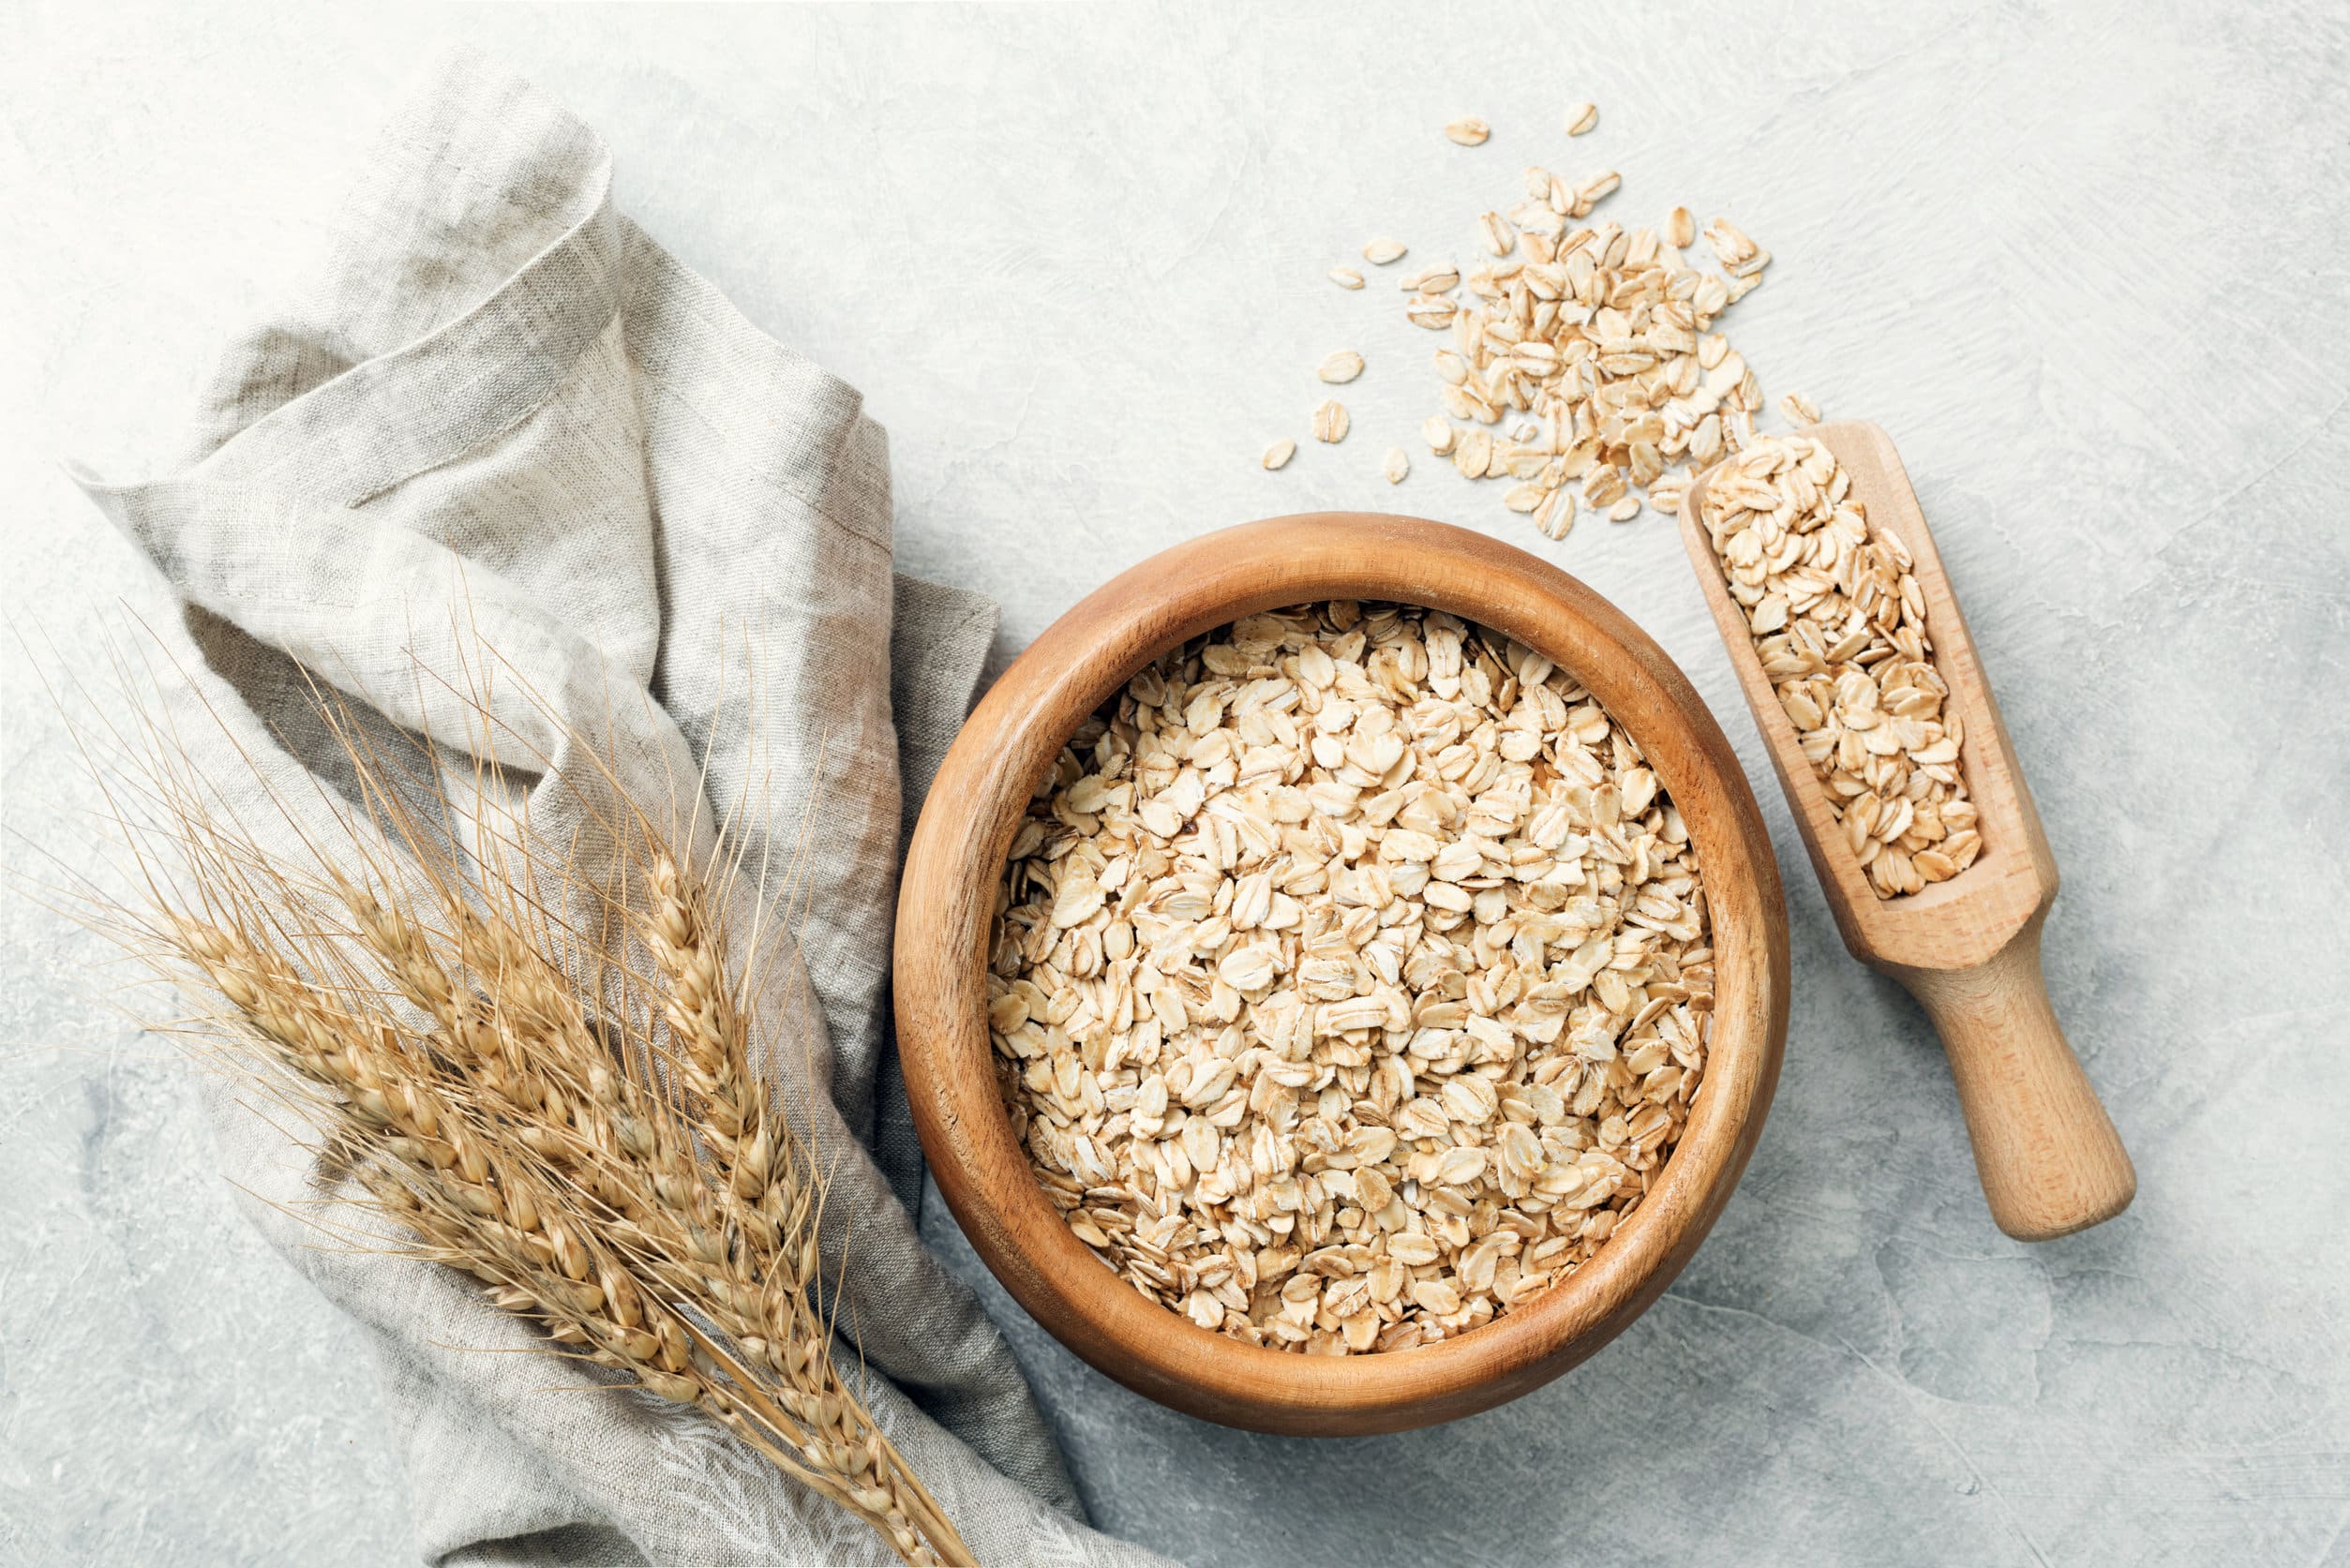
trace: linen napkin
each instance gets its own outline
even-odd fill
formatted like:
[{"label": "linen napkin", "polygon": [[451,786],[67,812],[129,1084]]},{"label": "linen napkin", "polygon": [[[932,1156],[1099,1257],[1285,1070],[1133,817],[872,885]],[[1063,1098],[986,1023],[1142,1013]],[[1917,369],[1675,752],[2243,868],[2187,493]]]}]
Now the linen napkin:
[{"label": "linen napkin", "polygon": [[[530,796],[542,832],[590,829],[560,788],[569,735],[588,734],[636,790],[704,781],[700,829],[731,809],[736,841],[798,867],[799,955],[813,995],[790,1038],[765,1041],[770,1072],[832,1172],[822,1242],[827,1274],[841,1276],[876,1413],[984,1562],[1117,1564],[1158,1561],[1085,1528],[1056,1448],[1001,1334],[922,1246],[910,1215],[921,1166],[902,1108],[888,1113],[886,979],[902,830],[967,706],[995,624],[990,602],[893,575],[887,441],[852,388],[767,336],[614,209],[607,148],[588,127],[515,77],[467,55],[438,62],[364,172],[306,301],[233,342],[202,399],[191,446],[157,481],[84,485],[180,596],[178,621],[152,628],[187,679],[165,695],[178,738],[253,830],[296,855],[303,802],[348,786],[311,708],[305,671],[335,686],[390,743],[469,734],[466,689],[551,761]],[[861,1523],[787,1481],[711,1420],[527,1351],[538,1342],[450,1269],[322,1245],[321,1176],[299,1142],[225,1087],[208,1088],[221,1165],[268,1239],[371,1335],[427,1558],[439,1563],[876,1561],[887,1551]],[[485,647],[512,677],[485,679]]]}]

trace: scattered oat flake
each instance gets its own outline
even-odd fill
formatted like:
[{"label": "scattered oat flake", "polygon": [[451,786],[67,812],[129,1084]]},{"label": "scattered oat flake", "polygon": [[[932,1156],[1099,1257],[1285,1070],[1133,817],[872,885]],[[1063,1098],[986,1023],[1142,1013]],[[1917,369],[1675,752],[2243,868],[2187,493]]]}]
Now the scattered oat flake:
[{"label": "scattered oat flake", "polygon": [[1515,229],[1508,253],[1468,271],[1452,296],[1414,295],[1405,307],[1411,321],[1449,336],[1435,357],[1442,418],[1430,422],[1429,441],[1445,440],[1456,470],[1467,479],[1506,478],[1505,506],[1528,515],[1546,538],[1564,537],[1580,507],[1625,521],[1648,506],[1676,511],[1691,473],[1753,445],[1760,396],[1754,374],[1714,326],[1715,320],[1756,278],[1701,271],[1671,239],[1692,227],[1685,208],[1663,229],[1624,227],[1609,220],[1570,228],[1594,202],[1620,187],[1621,175],[1609,170],[1572,187],[1528,170],[1528,200],[1498,217]]},{"label": "scattered oat flake", "polygon": [[1546,538],[1555,541],[1564,539],[1572,528],[1576,510],[1576,500],[1572,490],[1562,488],[1550,493],[1534,514],[1533,519],[1537,529]]},{"label": "scattered oat flake", "polygon": [[1456,469],[1463,477],[1474,479],[1484,477],[1488,473],[1495,444],[1489,431],[1473,428],[1462,433],[1455,442],[1452,455]]},{"label": "scattered oat flake", "polygon": [[[1676,206],[1656,226],[1630,226],[1593,215],[1594,207],[1623,187],[1621,172],[1606,169],[1576,182],[1537,165],[1494,193],[1494,209],[1477,217],[1478,255],[1396,272],[1408,321],[1441,336],[1434,357],[1439,411],[1421,426],[1429,452],[1471,480],[1500,479],[1508,503],[1554,541],[1569,531],[1579,509],[1627,521],[1647,508],[1671,514],[1683,508],[1695,474],[1754,447],[1762,402],[1757,377],[1716,325],[1725,310],[1759,286],[1771,256],[1728,218],[1716,217],[1700,231],[1688,206]],[[1326,442],[1345,440],[1350,416],[1333,401],[1314,411],[1313,437]],[[1335,386],[1360,376],[1362,357],[1350,350],[1326,359],[1317,374]],[[1368,262],[1387,266],[1407,255],[1401,242],[1379,237],[1362,246]],[[1491,127],[1467,116],[1445,127],[1461,145],[1482,145]],[[1595,106],[1578,103],[1566,120],[1573,135],[1595,127]],[[1686,254],[1701,231],[1712,244],[1716,270]],[[1792,423],[1807,424],[1808,399],[1779,404]],[[1350,265],[1331,271],[1333,280],[1354,289],[1364,276]]]},{"label": "scattered oat flake", "polygon": [[1326,383],[1342,384],[1352,381],[1361,374],[1365,366],[1365,362],[1360,354],[1352,351],[1340,351],[1328,355],[1316,369],[1317,378]]},{"label": "scattered oat flake", "polygon": [[1285,438],[1277,441],[1265,449],[1262,459],[1263,467],[1267,470],[1277,470],[1284,467],[1295,454],[1295,441]]},{"label": "scattered oat flake", "polygon": [[1780,401],[1781,411],[1790,424],[1798,426],[1808,426],[1819,423],[1820,413],[1818,404],[1801,393],[1790,392],[1784,395]]},{"label": "scattered oat flake", "polygon": [[1384,458],[1382,472],[1390,485],[1400,484],[1407,476],[1410,470],[1409,457],[1402,448],[1395,447],[1388,450]]},{"label": "scattered oat flake", "polygon": [[1440,294],[1415,294],[1406,305],[1407,317],[1415,324],[1430,330],[1444,330],[1454,323],[1458,308],[1451,299]]},{"label": "scattered oat flake", "polygon": [[1763,254],[1754,241],[1727,217],[1715,217],[1705,229],[1705,236],[1724,268],[1733,271]]},{"label": "scattered oat flake", "polygon": [[1350,267],[1341,266],[1331,269],[1327,275],[1331,281],[1347,290],[1362,290],[1365,286],[1365,279],[1359,272]]}]

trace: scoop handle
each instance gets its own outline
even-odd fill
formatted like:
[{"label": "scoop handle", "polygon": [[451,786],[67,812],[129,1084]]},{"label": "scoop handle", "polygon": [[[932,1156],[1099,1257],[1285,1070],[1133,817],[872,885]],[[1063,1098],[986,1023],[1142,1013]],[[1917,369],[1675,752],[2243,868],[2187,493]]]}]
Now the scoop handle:
[{"label": "scoop handle", "polygon": [[2104,1108],[2062,1033],[2047,995],[2041,962],[2041,921],[2035,918],[2003,950],[1974,969],[1899,971],[1897,977],[1924,1008],[1944,1045],[1971,1141],[1978,1172],[1994,1220],[2007,1234],[2025,1241],[2048,1240],[2098,1224],[2125,1209],[2136,1192],[2134,1169]]}]

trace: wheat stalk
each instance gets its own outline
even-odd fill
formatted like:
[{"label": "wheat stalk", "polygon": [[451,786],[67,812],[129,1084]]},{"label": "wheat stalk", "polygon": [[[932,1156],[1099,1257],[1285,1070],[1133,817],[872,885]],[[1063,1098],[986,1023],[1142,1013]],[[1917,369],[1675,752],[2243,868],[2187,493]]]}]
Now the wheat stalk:
[{"label": "wheat stalk", "polygon": [[[657,1396],[707,1411],[788,1475],[864,1519],[906,1563],[971,1563],[970,1551],[843,1373],[823,1299],[816,1229],[826,1184],[812,1149],[779,1114],[753,1056],[758,953],[733,954],[719,910],[737,866],[722,865],[714,887],[578,736],[570,737],[608,800],[591,820],[619,844],[623,888],[583,883],[568,846],[546,843],[524,812],[472,808],[477,849],[471,873],[411,803],[438,767],[406,768],[373,746],[338,699],[312,690],[320,712],[356,771],[364,809],[341,817],[349,841],[302,865],[271,852],[229,812],[165,731],[143,720],[148,763],[130,796],[144,811],[116,809],[149,895],[147,908],[110,906],[101,924],[175,979],[227,1005],[196,1023],[246,1080],[305,1107],[322,1130],[322,1169],[347,1173],[413,1255],[470,1273],[497,1307],[538,1325],[557,1351],[610,1369]],[[501,796],[487,708],[477,703],[476,801]],[[586,908],[604,930],[592,940],[561,912]]]}]

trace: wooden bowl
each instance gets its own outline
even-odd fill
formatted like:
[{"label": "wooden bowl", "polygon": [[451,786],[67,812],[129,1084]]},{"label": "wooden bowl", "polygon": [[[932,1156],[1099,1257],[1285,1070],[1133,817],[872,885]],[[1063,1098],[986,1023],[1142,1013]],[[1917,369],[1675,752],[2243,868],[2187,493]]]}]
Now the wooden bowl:
[{"label": "wooden bowl", "polygon": [[[894,988],[900,1049],[916,1124],[936,1182],[976,1250],[1025,1310],[1096,1368],[1159,1402],[1221,1424],[1292,1435],[1345,1435],[1398,1430],[1463,1416],[1529,1392],[1600,1349],[1659,1295],[1694,1253],[1740,1177],[1761,1127],[1777,1076],[1789,1008],[1789,949],[1780,876],[1756,802],[1729,744],[1688,681],[1647,635],[1581,583],[1526,553],[1462,529],[1404,517],[1327,513],[1273,519],[1213,532],[1145,560],[1092,593],[1040,635],[980,702],[945,758],[909,848],[898,909]],[[1571,672],[1633,736],[1688,825],[1704,873],[1716,956],[1715,1022],[1704,1079],[1684,1136],[1649,1195],[1590,1262],[1543,1295],[1465,1335],[1405,1351],[1314,1358],[1245,1345],[1144,1299],[1074,1236],[1038,1184],[998,1100],[986,1021],[984,966],[1005,854],[1033,791],[1079,724],[1160,653],[1250,613],[1327,599],[1385,600],[1436,607],[1501,630]]]}]

